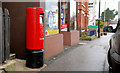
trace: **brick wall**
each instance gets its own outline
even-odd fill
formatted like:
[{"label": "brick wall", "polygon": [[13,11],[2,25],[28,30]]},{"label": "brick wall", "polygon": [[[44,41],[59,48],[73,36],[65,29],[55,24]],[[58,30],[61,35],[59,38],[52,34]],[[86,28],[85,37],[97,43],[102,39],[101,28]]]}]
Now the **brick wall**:
[{"label": "brick wall", "polygon": [[84,2],[78,2],[78,12],[79,10],[78,15],[78,30],[80,30],[83,29],[81,30],[88,29],[88,13],[89,15],[88,8],[88,1]]}]

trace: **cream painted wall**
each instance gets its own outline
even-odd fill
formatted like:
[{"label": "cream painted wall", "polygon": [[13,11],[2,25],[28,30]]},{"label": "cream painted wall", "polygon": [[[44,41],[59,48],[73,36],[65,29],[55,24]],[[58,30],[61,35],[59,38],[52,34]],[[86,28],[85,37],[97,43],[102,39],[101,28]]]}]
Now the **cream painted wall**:
[{"label": "cream painted wall", "polygon": [[89,9],[89,25],[92,25],[94,23],[95,26],[96,18],[96,0],[89,0],[89,3],[93,3],[93,5],[88,5],[90,6],[94,6],[90,8]]},{"label": "cream painted wall", "polygon": [[118,18],[120,18],[120,2],[119,0],[118,7]]}]

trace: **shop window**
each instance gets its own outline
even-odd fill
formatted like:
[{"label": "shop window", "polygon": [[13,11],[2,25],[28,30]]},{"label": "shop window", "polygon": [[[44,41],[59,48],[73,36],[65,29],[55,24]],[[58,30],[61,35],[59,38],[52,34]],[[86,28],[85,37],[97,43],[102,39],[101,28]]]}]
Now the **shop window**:
[{"label": "shop window", "polygon": [[67,16],[68,12],[67,6],[67,2],[61,2],[61,31],[67,31],[67,18],[68,20]]},{"label": "shop window", "polygon": [[59,33],[58,24],[58,0],[52,0],[51,2],[49,1],[46,2],[45,7],[46,7],[45,10],[46,15],[45,18],[45,22],[46,32],[45,30],[46,36],[51,35],[58,34]]},{"label": "shop window", "polygon": [[77,25],[76,12],[76,1],[74,0],[70,0],[70,29],[72,30],[76,30],[77,29]]}]

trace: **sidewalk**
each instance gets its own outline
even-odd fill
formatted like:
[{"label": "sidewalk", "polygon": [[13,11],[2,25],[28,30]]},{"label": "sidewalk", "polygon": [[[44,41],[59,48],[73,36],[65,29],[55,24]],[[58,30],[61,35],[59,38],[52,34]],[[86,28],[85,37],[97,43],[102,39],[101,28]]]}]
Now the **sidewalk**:
[{"label": "sidewalk", "polygon": [[44,69],[41,71],[104,71],[106,61],[107,51],[109,47],[109,40],[112,34],[108,34],[107,36],[103,36],[99,39],[96,39],[92,41],[88,42],[85,45],[84,41],[82,44],[84,44],[79,46],[79,47],[73,49],[64,55],[63,55],[59,58],[54,61],[50,64]]}]

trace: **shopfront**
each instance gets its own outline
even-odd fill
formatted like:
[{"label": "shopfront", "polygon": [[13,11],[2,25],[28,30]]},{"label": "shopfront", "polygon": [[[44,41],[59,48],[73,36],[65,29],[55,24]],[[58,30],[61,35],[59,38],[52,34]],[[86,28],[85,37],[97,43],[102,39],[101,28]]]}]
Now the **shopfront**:
[{"label": "shopfront", "polygon": [[64,45],[71,46],[77,45],[79,42],[79,31],[77,31],[77,2],[75,0],[71,0],[70,2],[59,0],[54,0],[48,1],[46,0],[45,5],[45,37],[46,35],[45,40],[45,59],[47,59],[60,53],[64,51],[63,47]]},{"label": "shopfront", "polygon": [[2,2],[3,8],[7,8],[8,9],[10,13],[11,21],[10,20],[11,24],[10,28],[11,32],[10,30],[11,35],[10,37],[11,43],[10,41],[11,47],[11,52],[16,54],[16,57],[21,59],[25,59],[26,57],[26,8],[31,7],[40,7],[44,8],[45,14],[45,45],[44,47],[45,51],[44,56],[45,60],[46,60],[51,57],[56,55],[64,51],[63,44],[63,34],[59,34],[58,24],[59,24],[58,18],[59,20],[58,11],[58,0],[52,0],[51,2],[47,2],[47,0],[45,1],[40,2],[39,0],[33,1],[35,0],[31,0],[31,2],[23,0],[19,1],[9,0],[10,1],[4,0]]},{"label": "shopfront", "polygon": [[77,2],[74,0],[70,0],[70,2],[61,2],[61,32],[59,33],[63,34],[64,38],[63,36],[64,40],[62,41],[64,41],[64,45],[71,46],[77,45],[79,42],[79,31],[77,31]]},{"label": "shopfront", "polygon": [[54,0],[48,1],[46,0],[45,5],[45,37],[46,35],[45,40],[45,60],[60,53],[64,51],[63,44],[63,34],[59,34],[59,17],[60,19],[59,14],[58,0]]},{"label": "shopfront", "polygon": [[46,22],[46,26],[45,24],[46,27],[45,34],[47,36],[57,34],[59,34],[58,23],[58,1],[57,0],[50,2],[46,2],[45,5],[46,9],[45,7],[45,13],[46,13],[45,17],[46,21],[45,19]]},{"label": "shopfront", "polygon": [[64,51],[64,47],[62,46],[66,45],[70,46],[77,45],[79,42],[79,31],[77,31],[77,5],[75,0],[69,0],[72,2],[60,2],[57,0],[51,0],[51,2],[46,0],[45,2],[40,2],[39,0],[36,2],[27,2],[23,0],[18,2],[14,2],[14,0],[11,0],[11,2],[8,2],[7,0],[4,2],[3,0],[3,8],[7,8],[9,10],[11,19],[10,34],[11,32],[10,41],[11,39],[10,45],[11,43],[11,51],[14,53],[16,53],[16,57],[21,59],[25,59],[26,53],[25,55],[26,49],[26,9],[27,7],[31,7],[35,6],[44,8],[45,14],[45,47],[44,45],[45,52],[44,56],[45,60],[46,60]]}]

